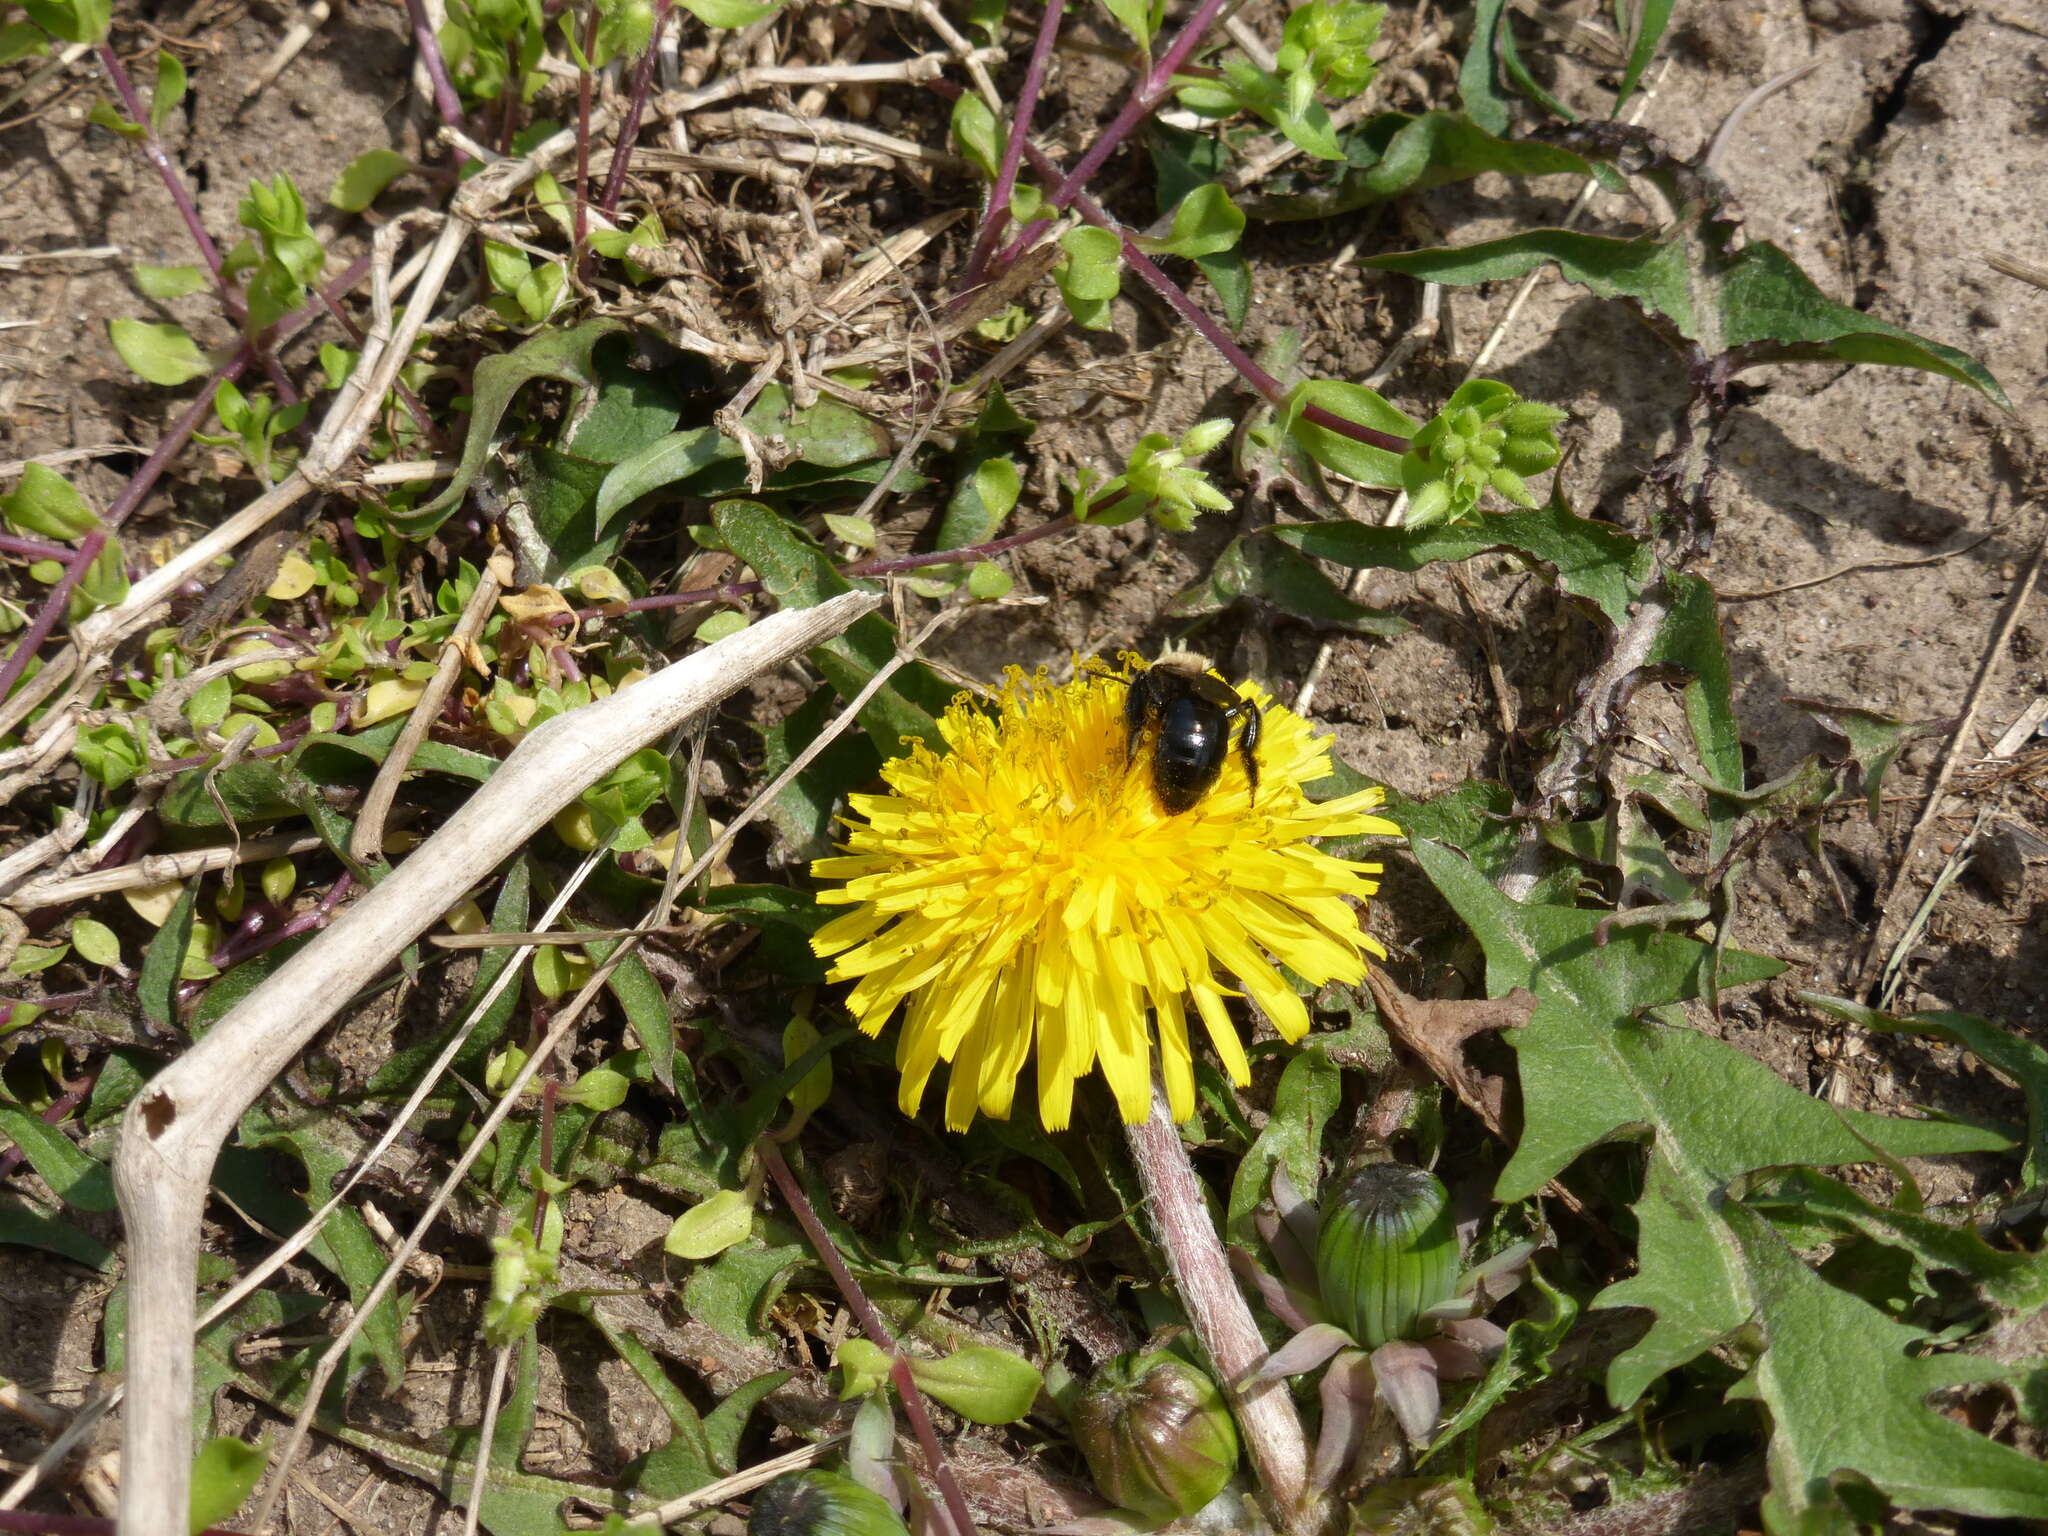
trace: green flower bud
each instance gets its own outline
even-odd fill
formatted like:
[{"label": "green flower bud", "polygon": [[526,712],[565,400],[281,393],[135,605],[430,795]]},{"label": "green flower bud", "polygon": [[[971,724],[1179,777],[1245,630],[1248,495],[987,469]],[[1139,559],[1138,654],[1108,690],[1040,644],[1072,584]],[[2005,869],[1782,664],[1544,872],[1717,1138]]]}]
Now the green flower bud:
[{"label": "green flower bud", "polygon": [[1412,495],[1407,522],[1410,527],[1426,526],[1441,519],[1452,510],[1452,490],[1445,481],[1438,479],[1429,481]]},{"label": "green flower bud", "polygon": [[1236,1427],[1216,1386],[1204,1373],[1169,1353],[1124,1354],[1106,1365],[1070,1407],[1075,1436],[1101,1493],[1121,1507],[1158,1522],[1188,1515],[1204,1507],[1228,1482],[1237,1464],[1239,1445]]},{"label": "green flower bud", "polygon": [[844,1475],[816,1468],[785,1475],[766,1485],[756,1497],[748,1521],[749,1536],[908,1536],[905,1524],[883,1498]]},{"label": "green flower bud", "polygon": [[1461,1255],[1447,1190],[1431,1173],[1402,1164],[1386,1163],[1364,1167],[1346,1180],[1335,1199],[1325,1202],[1315,1259],[1323,1309],[1363,1347],[1373,1350],[1392,1340],[1414,1337],[1424,1311],[1455,1294]]},{"label": "green flower bud", "polygon": [[1560,457],[1560,448],[1553,437],[1532,435],[1510,437],[1503,447],[1503,460],[1507,466],[1523,474],[1537,473],[1554,465]]},{"label": "green flower bud", "polygon": [[1489,483],[1504,499],[1528,509],[1538,505],[1537,499],[1521,476],[1506,468],[1495,468],[1491,474]]},{"label": "green flower bud", "polygon": [[1533,401],[1521,401],[1508,410],[1501,420],[1512,436],[1549,435],[1554,427],[1568,418],[1568,412]]}]

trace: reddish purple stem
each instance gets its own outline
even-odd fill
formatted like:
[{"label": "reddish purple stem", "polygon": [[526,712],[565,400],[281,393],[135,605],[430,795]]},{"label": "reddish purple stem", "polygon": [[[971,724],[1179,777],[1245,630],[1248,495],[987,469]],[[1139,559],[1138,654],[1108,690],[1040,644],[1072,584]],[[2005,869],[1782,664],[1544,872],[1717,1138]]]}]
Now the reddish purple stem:
[{"label": "reddish purple stem", "polygon": [[890,1332],[839,1255],[800,1184],[773,1143],[764,1139],[754,1147],[781,1195],[869,1341],[891,1357],[891,1376],[908,1420],[924,1454],[930,1474],[939,1487],[956,1536],[975,1536],[976,1529],[953,1471],[940,1448],[924,1399]]},{"label": "reddish purple stem", "polygon": [[[1204,0],[1152,67],[1139,89],[1131,94],[1112,122],[1083,155],[1073,170],[1058,182],[1048,201],[1052,209],[1066,209],[1080,194],[1088,182],[1129,135],[1158,105],[1171,89],[1174,76],[1203,41],[1204,37],[1231,0]],[[1040,220],[1026,226],[1004,251],[999,263],[1007,268],[1050,227],[1050,221]]]},{"label": "reddish purple stem", "polygon": [[141,129],[141,150],[165,186],[209,270],[226,310],[238,325],[246,316],[246,305],[242,295],[226,282],[221,256],[206,229],[179,171],[173,166],[158,137],[132,81],[111,44],[101,44],[96,54],[131,120]]},{"label": "reddish purple stem", "polygon": [[1010,203],[1064,8],[1065,0],[1049,0],[1043,13],[1012,120],[1004,154],[962,286],[963,294],[979,286],[998,239],[1008,223]]},{"label": "reddish purple stem", "polygon": [[656,12],[648,47],[636,65],[627,111],[619,129],[611,163],[599,203],[600,210],[609,217],[618,207],[631,155],[636,142],[650,89],[654,64],[663,30],[669,18],[673,0],[658,0]]},{"label": "reddish purple stem", "polygon": [[[238,377],[255,357],[251,346],[246,340],[234,355],[211,375],[206,386],[160,441],[105,514],[101,525],[85,537],[60,580],[51,588],[37,614],[0,669],[0,699],[10,697],[38,648],[51,634],[73,591],[104,546],[109,529],[118,528],[136,509],[172,459],[211,413],[218,383]],[[322,300],[316,299],[280,322],[274,331],[281,342],[302,329],[320,312]],[[360,257],[324,291],[330,294],[347,293],[368,271],[370,257]]]},{"label": "reddish purple stem", "polygon": [[[437,112],[444,125],[463,131],[467,130],[458,92],[448,74],[444,57],[423,0],[405,0],[416,46],[432,87]],[[455,163],[459,168],[471,158],[458,148],[453,151]],[[516,77],[510,91],[516,94]]]},{"label": "reddish purple stem", "polygon": [[[1134,243],[1130,235],[1085,193],[1074,194],[1073,207],[1089,223],[1119,235],[1124,261],[1222,355],[1257,392],[1276,407],[1285,407],[1288,390],[1253,359]],[[1304,406],[1301,418],[1336,433],[1395,454],[1406,453],[1410,440],[1343,419],[1318,406]],[[1058,174],[1058,166],[1033,146],[1026,146],[1035,170],[1049,178]]]},{"label": "reddish purple stem", "polygon": [[[1009,536],[983,544],[886,559],[873,559],[842,568],[838,574],[850,578],[886,576],[942,564],[955,564],[992,557],[1075,527],[1074,518],[1065,514]],[[732,601],[764,591],[764,584],[757,580],[655,596],[548,616],[550,623],[562,624],[712,601]]]},{"label": "reddish purple stem", "polygon": [[62,545],[30,537],[4,533],[0,533],[0,553],[10,554],[38,560],[45,559],[69,560],[75,552],[69,545]]}]

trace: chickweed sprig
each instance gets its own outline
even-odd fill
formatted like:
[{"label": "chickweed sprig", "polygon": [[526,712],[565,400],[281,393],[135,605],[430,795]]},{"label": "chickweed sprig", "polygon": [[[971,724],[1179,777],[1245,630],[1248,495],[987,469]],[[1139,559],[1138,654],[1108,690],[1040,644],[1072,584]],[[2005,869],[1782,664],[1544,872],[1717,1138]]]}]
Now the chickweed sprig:
[{"label": "chickweed sprig", "polygon": [[1416,434],[1401,462],[1402,482],[1410,497],[1408,526],[1462,520],[1475,514],[1483,494],[1490,489],[1517,506],[1534,507],[1539,503],[1523,477],[1551,468],[1561,456],[1555,430],[1568,413],[1518,396],[1511,386],[1493,380],[1473,380],[1460,387],[1437,415]]},{"label": "chickweed sprig", "polygon": [[1233,503],[1194,462],[1221,444],[1229,435],[1233,424],[1223,418],[1197,423],[1177,441],[1167,434],[1147,434],[1133,447],[1124,472],[1096,486],[1087,470],[1070,486],[1074,521],[1113,527],[1147,515],[1161,528],[1170,532],[1188,532],[1202,511],[1227,511]]}]

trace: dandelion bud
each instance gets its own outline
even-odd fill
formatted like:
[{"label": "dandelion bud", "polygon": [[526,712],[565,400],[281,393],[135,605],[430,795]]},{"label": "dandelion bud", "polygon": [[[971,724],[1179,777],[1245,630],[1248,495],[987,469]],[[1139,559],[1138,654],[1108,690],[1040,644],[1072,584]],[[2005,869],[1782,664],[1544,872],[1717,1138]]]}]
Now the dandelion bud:
[{"label": "dandelion bud", "polygon": [[767,1484],[755,1498],[747,1528],[749,1536],[907,1536],[907,1527],[883,1498],[845,1476],[816,1468],[784,1475]]},{"label": "dandelion bud", "polygon": [[1201,1371],[1166,1352],[1119,1356],[1103,1368],[1070,1410],[1076,1438],[1100,1491],[1119,1506],[1159,1522],[1191,1514],[1206,1505],[1227,1483],[1237,1464],[1239,1444],[1235,1425],[1214,1383]]},{"label": "dandelion bud", "polygon": [[1424,1311],[1454,1295],[1459,1272],[1460,1252],[1448,1195],[1442,1183],[1427,1171],[1401,1164],[1387,1163],[1365,1167],[1345,1180],[1335,1200],[1326,1201],[1317,1245],[1316,1264],[1322,1303],[1332,1319],[1367,1350],[1414,1335]]}]

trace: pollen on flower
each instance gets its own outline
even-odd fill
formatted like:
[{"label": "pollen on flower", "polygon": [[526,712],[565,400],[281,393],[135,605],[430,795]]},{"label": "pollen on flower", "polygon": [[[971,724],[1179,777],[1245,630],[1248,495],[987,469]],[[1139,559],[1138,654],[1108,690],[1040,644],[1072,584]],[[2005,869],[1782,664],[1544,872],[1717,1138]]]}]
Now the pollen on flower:
[{"label": "pollen on flower", "polygon": [[1195,1111],[1189,1003],[1233,1082],[1249,1082],[1249,1062],[1223,999],[1246,993],[1290,1042],[1308,1030],[1306,1006],[1273,965],[1276,958],[1313,985],[1362,980],[1368,953],[1383,957],[1354,907],[1375,893],[1381,865],[1341,860],[1313,846],[1310,839],[1400,830],[1371,811],[1384,797],[1377,788],[1314,804],[1302,789],[1330,773],[1328,742],[1252,684],[1238,691],[1264,711],[1256,798],[1236,753],[1194,808],[1173,816],[1161,809],[1142,760],[1127,765],[1124,679],[1088,670],[1062,686],[1012,668],[994,700],[957,699],[938,722],[947,752],[920,745],[882,769],[890,794],[852,796],[843,854],[814,862],[814,875],[845,882],[818,899],[850,907],[813,936],[816,953],[835,958],[830,977],[853,983],[846,1005],[862,1029],[873,1036],[903,1007],[897,1054],[903,1111],[914,1114],[937,1064],[950,1063],[945,1121],[964,1130],[977,1112],[1007,1119],[1026,1062],[1035,1062],[1042,1123],[1056,1131],[1070,1123],[1075,1082],[1100,1066],[1127,1122],[1142,1122],[1150,1112],[1151,1040],[1156,1031],[1169,1108],[1177,1122]]}]

